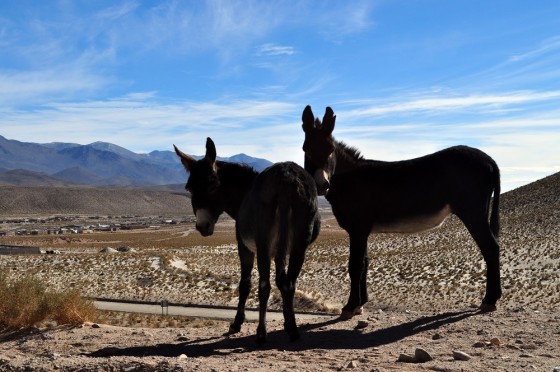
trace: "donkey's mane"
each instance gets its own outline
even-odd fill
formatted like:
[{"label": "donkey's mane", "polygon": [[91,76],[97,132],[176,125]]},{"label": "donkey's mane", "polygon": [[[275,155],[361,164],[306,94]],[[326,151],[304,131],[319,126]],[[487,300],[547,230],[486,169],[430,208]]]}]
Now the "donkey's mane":
[{"label": "donkey's mane", "polygon": [[336,155],[343,155],[349,159],[347,160],[361,161],[365,160],[364,158],[358,149],[354,147],[350,146],[345,143],[341,141],[335,140],[336,147],[338,154]]},{"label": "donkey's mane", "polygon": [[252,167],[248,165],[243,163],[239,163],[222,161],[218,161],[216,162],[218,169],[219,169],[227,173],[235,172],[236,175],[240,173],[244,176],[253,176],[259,173]]}]

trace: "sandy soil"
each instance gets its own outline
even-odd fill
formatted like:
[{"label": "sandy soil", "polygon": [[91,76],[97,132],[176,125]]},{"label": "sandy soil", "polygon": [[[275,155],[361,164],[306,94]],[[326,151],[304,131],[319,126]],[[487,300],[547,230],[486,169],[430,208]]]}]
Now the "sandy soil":
[{"label": "sandy soil", "polygon": [[[59,327],[19,335],[0,343],[0,371],[48,371],[53,370],[76,371],[271,371],[293,370],[310,371],[330,370],[407,371],[425,370],[438,371],[550,371],[560,368],[560,317],[557,312],[538,312],[521,309],[479,315],[473,309],[455,309],[448,312],[380,311],[360,316],[349,321],[321,320],[299,322],[302,339],[296,342],[289,342],[280,322],[269,322],[269,340],[265,346],[259,347],[255,342],[256,323],[246,324],[241,333],[228,337],[223,335],[228,324],[220,322],[201,328],[128,328],[88,323],[76,328]],[[402,354],[415,355],[416,349],[422,349],[432,357],[431,361],[410,363],[398,361]],[[453,358],[456,350],[466,354],[471,358],[465,361]]]}]

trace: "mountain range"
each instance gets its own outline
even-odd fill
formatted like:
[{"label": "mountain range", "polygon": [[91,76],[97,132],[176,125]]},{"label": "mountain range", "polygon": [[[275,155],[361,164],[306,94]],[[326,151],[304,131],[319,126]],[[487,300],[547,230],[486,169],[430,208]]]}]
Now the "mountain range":
[{"label": "mountain range", "polygon": [[[96,142],[85,145],[58,142],[42,144],[22,142],[15,140],[10,140],[0,136],[0,185],[53,186],[78,185],[124,187],[136,187],[179,184],[184,184],[188,176],[174,151],[153,151],[147,154],[138,154],[114,144],[103,142]],[[246,164],[260,171],[272,164],[269,160],[252,157],[245,154],[239,154],[225,158],[218,158],[221,160]]]}]

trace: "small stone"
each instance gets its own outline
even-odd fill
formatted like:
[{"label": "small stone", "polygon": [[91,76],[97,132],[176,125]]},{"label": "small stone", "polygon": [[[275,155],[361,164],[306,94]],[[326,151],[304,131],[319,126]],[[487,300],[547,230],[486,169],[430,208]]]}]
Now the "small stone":
[{"label": "small stone", "polygon": [[99,324],[95,323],[94,323],[90,326],[93,328],[101,328],[101,326]]},{"label": "small stone", "polygon": [[422,363],[427,362],[433,360],[433,358],[428,352],[421,348],[416,348],[415,353],[415,355],[414,355],[417,362]]},{"label": "small stone", "polygon": [[357,368],[359,365],[358,361],[354,360],[352,360],[352,362],[351,360],[347,366],[347,368]]},{"label": "small stone", "polygon": [[522,358],[533,358],[534,356],[534,355],[527,353],[523,353],[519,356]]},{"label": "small stone", "polygon": [[178,356],[178,359],[187,359],[188,357],[184,354],[182,354]]},{"label": "small stone", "polygon": [[499,338],[495,337],[490,340],[491,345],[496,346],[500,346],[501,342]]},{"label": "small stone", "polygon": [[525,343],[520,339],[516,339],[515,342],[515,344],[521,344],[521,345]]},{"label": "small stone", "polygon": [[481,341],[479,341],[475,343],[474,342],[473,347],[478,348],[487,346],[486,345],[486,343]]},{"label": "small stone", "polygon": [[369,324],[369,322],[364,320],[359,320],[357,324],[356,329],[362,329],[366,328]]},{"label": "small stone", "polygon": [[468,354],[464,352],[460,351],[453,351],[453,357],[456,361],[457,360],[467,361],[471,359],[471,356]]},{"label": "small stone", "polygon": [[432,340],[438,340],[443,338],[443,336],[441,334],[437,333],[436,333],[432,336]]},{"label": "small stone", "polygon": [[188,341],[188,337],[184,336],[179,336],[177,339],[177,341]]},{"label": "small stone", "polygon": [[397,361],[399,362],[410,363],[416,363],[416,361],[415,357],[408,354],[401,353],[399,356]]}]

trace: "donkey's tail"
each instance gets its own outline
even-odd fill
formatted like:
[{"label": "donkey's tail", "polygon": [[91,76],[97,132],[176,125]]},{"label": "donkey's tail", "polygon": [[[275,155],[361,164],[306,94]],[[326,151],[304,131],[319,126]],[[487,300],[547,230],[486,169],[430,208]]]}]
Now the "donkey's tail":
[{"label": "donkey's tail", "polygon": [[490,217],[490,227],[493,235],[497,239],[499,235],[500,226],[499,215],[499,204],[501,188],[500,182],[500,171],[496,163],[494,161],[492,165],[493,167],[493,198],[492,209]]},{"label": "donkey's tail", "polygon": [[285,198],[281,198],[278,207],[278,225],[277,256],[284,258],[291,253],[288,251],[290,235],[290,227],[291,225],[290,220],[291,218],[290,213],[292,212],[290,207],[291,201],[291,197],[287,194]]}]

